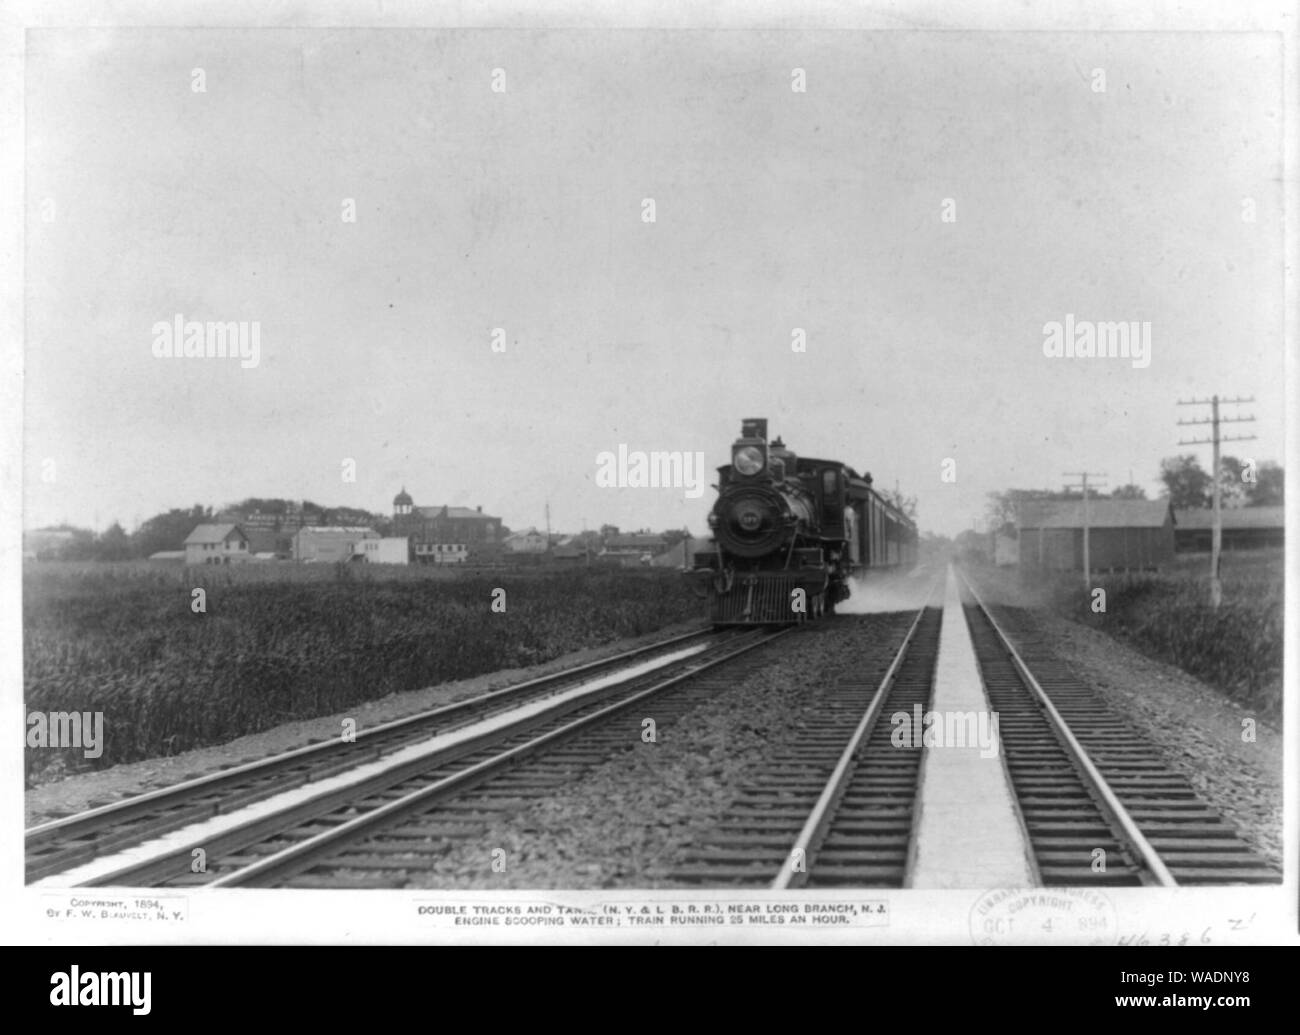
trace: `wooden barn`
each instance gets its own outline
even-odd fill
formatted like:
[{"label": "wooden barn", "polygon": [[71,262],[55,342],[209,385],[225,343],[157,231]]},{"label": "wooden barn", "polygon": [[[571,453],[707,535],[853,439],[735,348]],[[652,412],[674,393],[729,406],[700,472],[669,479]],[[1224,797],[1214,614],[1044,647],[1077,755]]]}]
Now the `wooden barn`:
[{"label": "wooden barn", "polygon": [[[1270,547],[1283,547],[1285,543],[1285,509],[1282,505],[1221,509],[1222,545],[1223,550],[1256,549]],[[1178,552],[1210,552],[1214,512],[1209,508],[1198,509],[1180,509],[1176,511],[1175,543]]]},{"label": "wooden barn", "polygon": [[[1171,563],[1175,550],[1175,517],[1168,501],[1093,499],[1088,503],[1090,569],[1096,571],[1154,570]],[[1019,564],[1022,569],[1037,568],[1066,571],[1083,570],[1083,501],[1033,502],[1022,506],[1019,521]]]}]

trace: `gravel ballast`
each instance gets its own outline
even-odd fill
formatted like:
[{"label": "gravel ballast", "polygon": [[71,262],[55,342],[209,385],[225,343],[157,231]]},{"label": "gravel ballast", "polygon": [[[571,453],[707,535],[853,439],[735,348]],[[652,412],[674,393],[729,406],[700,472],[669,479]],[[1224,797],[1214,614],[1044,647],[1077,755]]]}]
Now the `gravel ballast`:
[{"label": "gravel ballast", "polygon": [[[667,876],[683,862],[686,851],[713,831],[741,787],[777,745],[795,736],[838,679],[882,677],[913,616],[905,613],[838,617],[797,631],[758,652],[763,662],[735,686],[708,698],[673,723],[659,726],[656,744],[636,744],[598,764],[548,799],[499,815],[478,834],[457,843],[411,886],[425,888],[634,888],[699,887],[675,882]],[[499,848],[507,854],[505,871],[492,871],[492,853]]]}]

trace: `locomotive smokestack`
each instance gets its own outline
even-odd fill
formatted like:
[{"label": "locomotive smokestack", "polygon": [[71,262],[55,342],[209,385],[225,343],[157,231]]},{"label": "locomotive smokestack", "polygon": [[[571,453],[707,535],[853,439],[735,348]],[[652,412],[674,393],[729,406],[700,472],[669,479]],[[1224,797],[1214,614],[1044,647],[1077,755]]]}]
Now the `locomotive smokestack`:
[{"label": "locomotive smokestack", "polygon": [[742,420],[742,428],[741,437],[748,439],[760,439],[766,441],[767,437],[767,419],[763,418],[749,418]]}]

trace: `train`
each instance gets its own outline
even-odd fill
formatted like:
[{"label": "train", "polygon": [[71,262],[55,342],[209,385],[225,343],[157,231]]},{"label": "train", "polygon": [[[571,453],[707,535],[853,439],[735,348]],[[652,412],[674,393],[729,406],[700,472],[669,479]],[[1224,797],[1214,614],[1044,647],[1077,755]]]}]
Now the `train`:
[{"label": "train", "polygon": [[718,468],[718,495],[708,519],[712,536],[708,547],[695,553],[688,576],[703,591],[713,626],[797,624],[835,613],[835,606],[850,596],[850,580],[872,570],[913,567],[917,557],[916,523],[873,488],[871,474],[859,474],[843,462],[797,456],[778,438],[768,442],[766,418],[747,418],[731,449],[731,463]]}]

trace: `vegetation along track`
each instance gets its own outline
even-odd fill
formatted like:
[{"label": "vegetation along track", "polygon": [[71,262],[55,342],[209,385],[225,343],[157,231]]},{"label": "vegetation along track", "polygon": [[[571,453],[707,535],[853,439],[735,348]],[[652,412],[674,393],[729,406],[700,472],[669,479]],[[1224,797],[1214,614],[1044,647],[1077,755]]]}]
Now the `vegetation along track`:
[{"label": "vegetation along track", "polygon": [[1200,799],[1188,781],[1165,763],[1157,749],[1107,706],[1103,698],[1075,678],[1042,638],[1024,637],[1018,651],[998,620],[965,579],[961,580],[962,599],[975,651],[992,709],[999,714],[1001,749],[1043,885],[1238,884],[1280,882],[1280,874],[1239,836],[1233,826]]},{"label": "vegetation along track", "polygon": [[902,887],[911,843],[922,749],[892,745],[890,714],[928,706],[932,693],[942,614],[936,585],[928,605],[915,614],[895,614],[894,635],[880,641],[878,650],[859,677],[829,687],[805,726],[791,741],[781,747],[738,795],[719,824],[672,874],[676,881],[714,885],[793,887]]},{"label": "vegetation along track", "polygon": [[[702,673],[732,661],[789,631],[756,631],[710,637],[701,651],[650,671],[628,676],[612,675],[599,686],[523,716],[504,715],[483,731],[470,731],[449,746],[389,760],[364,777],[256,815],[219,833],[168,846],[80,883],[92,886],[282,886],[401,887],[406,883],[401,870],[426,870],[429,852],[386,852],[369,847],[394,828],[400,842],[403,830],[452,800],[455,812],[493,809],[475,802],[495,797],[540,771],[545,774],[534,785],[543,794],[559,780],[572,779],[574,752],[593,765],[614,749],[640,743],[641,704],[655,698],[655,716],[692,706],[686,688],[699,692]],[[202,848],[204,865],[197,873],[190,863],[195,850]],[[359,844],[367,866],[354,865]],[[399,865],[380,863],[404,855]],[[328,874],[341,870],[344,876],[332,880]]]},{"label": "vegetation along track", "polygon": [[379,759],[432,736],[444,734],[613,673],[626,666],[643,664],[703,641],[725,642],[728,636],[702,630],[663,640],[603,659],[356,732],[354,740],[331,739],[31,827],[25,832],[26,880],[34,881],[170,832],[240,808]]}]

